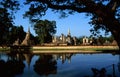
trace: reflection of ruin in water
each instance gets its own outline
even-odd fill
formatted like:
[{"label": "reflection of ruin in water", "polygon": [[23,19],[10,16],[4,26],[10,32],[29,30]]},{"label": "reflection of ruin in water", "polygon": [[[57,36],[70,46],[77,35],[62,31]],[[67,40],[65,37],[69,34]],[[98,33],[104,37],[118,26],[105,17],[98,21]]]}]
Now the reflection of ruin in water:
[{"label": "reflection of ruin in water", "polygon": [[[25,66],[25,64],[24,64],[22,59],[18,58],[17,55],[12,54],[8,53],[10,54],[6,54],[9,56],[6,58],[6,60],[0,58],[0,77],[15,77],[17,75],[23,74]],[[3,55],[4,57],[5,54],[0,55],[2,56]],[[21,58],[22,58],[22,57],[21,56]]]},{"label": "reflection of ruin in water", "polygon": [[31,53],[8,53],[8,57],[9,55],[8,59],[18,60],[23,61],[25,60],[27,62],[28,66],[30,66],[31,60],[34,55]]}]

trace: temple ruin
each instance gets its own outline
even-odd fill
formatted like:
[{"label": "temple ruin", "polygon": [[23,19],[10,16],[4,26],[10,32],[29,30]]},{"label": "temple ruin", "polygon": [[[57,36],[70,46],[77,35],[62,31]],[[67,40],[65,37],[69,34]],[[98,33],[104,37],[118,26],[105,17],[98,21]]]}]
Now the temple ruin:
[{"label": "temple ruin", "polygon": [[25,38],[21,44],[21,45],[30,46],[31,45],[30,36],[30,28],[28,28],[28,32],[26,34]]},{"label": "temple ruin", "polygon": [[70,29],[68,29],[68,33],[66,37],[64,34],[61,34],[61,36],[53,36],[52,39],[52,43],[56,45],[76,45],[76,41],[77,41],[76,37],[72,37],[70,31]]}]

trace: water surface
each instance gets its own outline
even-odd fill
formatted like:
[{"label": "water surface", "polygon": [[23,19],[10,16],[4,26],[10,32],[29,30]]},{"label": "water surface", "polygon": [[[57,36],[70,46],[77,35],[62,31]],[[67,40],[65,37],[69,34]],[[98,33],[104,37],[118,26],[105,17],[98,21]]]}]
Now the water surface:
[{"label": "water surface", "polygon": [[115,77],[120,77],[120,55],[116,54],[107,53],[87,54],[82,54],[78,53],[74,54],[73,53],[55,54],[41,54],[27,53],[29,54],[21,53],[13,53],[15,54],[9,53],[0,53],[0,77],[35,77],[96,77],[100,76],[105,77],[111,76],[112,77],[117,76]]}]

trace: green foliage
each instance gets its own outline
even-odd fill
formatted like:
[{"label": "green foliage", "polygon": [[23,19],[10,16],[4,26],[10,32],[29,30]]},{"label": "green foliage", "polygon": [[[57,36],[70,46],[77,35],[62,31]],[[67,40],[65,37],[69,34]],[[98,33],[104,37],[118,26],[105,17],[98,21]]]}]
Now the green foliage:
[{"label": "green foliage", "polygon": [[13,26],[10,31],[9,34],[9,44],[13,44],[18,38],[19,40],[20,44],[24,39],[26,34],[26,31],[25,33],[22,26]]},{"label": "green foliage", "polygon": [[78,43],[81,44],[83,43],[83,37],[85,36],[81,36],[77,38]]},{"label": "green foliage", "polygon": [[9,14],[6,9],[0,8],[0,45],[5,44],[8,42],[8,38],[7,37],[9,36],[9,32],[10,28],[14,25],[12,25],[12,20],[10,16],[9,18]]},{"label": "green foliage", "polygon": [[93,39],[93,43],[96,45],[103,45],[107,42],[109,42],[111,44],[114,40],[113,36],[112,35],[107,37],[104,36],[104,37],[101,35],[97,37],[92,37]]},{"label": "green foliage", "polygon": [[18,9],[19,11],[19,5],[20,5],[18,0],[0,0],[0,8],[4,8],[9,11],[9,14],[10,12],[12,16],[14,11],[15,13]]},{"label": "green foliage", "polygon": [[9,43],[9,39],[8,36],[9,38],[9,33],[11,29],[13,26],[13,16],[14,18],[13,11],[14,13],[16,9],[17,10],[19,5],[18,2],[19,1],[13,0],[0,0],[0,45],[7,45]]},{"label": "green foliage", "polygon": [[38,36],[40,43],[46,43],[51,42],[52,38],[52,35],[56,33],[56,22],[54,21],[43,20],[39,20],[35,23],[34,28],[35,31],[37,35],[38,33]]}]

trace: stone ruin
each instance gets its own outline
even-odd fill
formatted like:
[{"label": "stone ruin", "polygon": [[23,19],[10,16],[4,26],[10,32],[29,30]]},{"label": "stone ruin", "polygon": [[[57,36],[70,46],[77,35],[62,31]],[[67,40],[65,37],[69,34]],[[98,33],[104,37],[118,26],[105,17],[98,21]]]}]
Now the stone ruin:
[{"label": "stone ruin", "polygon": [[19,44],[19,37],[13,44],[13,46],[18,46]]},{"label": "stone ruin", "polygon": [[86,37],[84,37],[83,40],[83,45],[88,45],[89,43],[89,39]]},{"label": "stone ruin", "polygon": [[77,41],[76,37],[72,37],[70,31],[70,29],[68,29],[68,34],[67,35],[61,34],[61,36],[53,36],[52,39],[52,43],[55,45],[61,45],[59,46],[64,45],[77,45]]},{"label": "stone ruin", "polygon": [[27,33],[26,34],[25,38],[21,44],[21,45],[30,46],[31,42],[30,44],[30,28],[29,28]]},{"label": "stone ruin", "polygon": [[21,45],[22,46],[30,46],[31,45],[30,36],[30,28],[28,28],[28,32],[26,34],[25,39],[21,42],[23,43],[19,44],[19,37],[13,44],[13,46],[17,46]]}]

